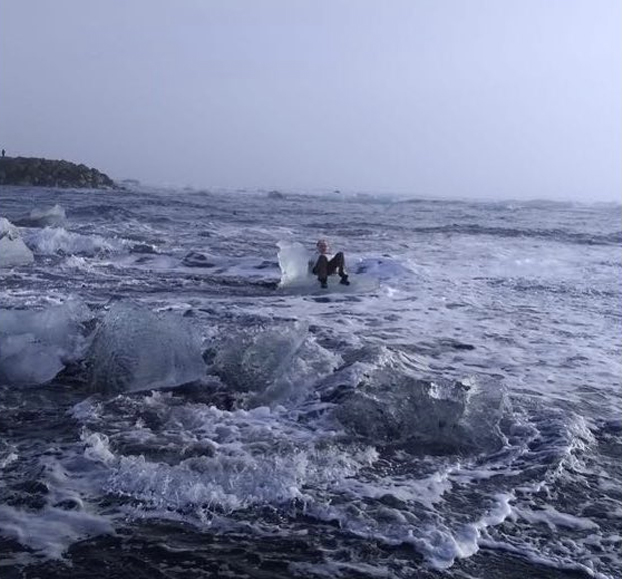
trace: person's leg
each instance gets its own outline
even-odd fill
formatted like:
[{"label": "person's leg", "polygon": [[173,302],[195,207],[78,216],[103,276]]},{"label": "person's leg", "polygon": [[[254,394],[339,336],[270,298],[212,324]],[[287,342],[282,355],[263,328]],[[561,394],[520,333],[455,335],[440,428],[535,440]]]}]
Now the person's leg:
[{"label": "person's leg", "polygon": [[313,269],[313,274],[317,275],[318,279],[322,285],[322,287],[325,287],[327,282],[327,278],[329,274],[329,261],[325,255],[320,255]]},{"label": "person's leg", "polygon": [[348,276],[345,272],[345,258],[343,252],[338,252],[328,263],[328,274],[331,275],[337,272],[341,278],[340,283],[345,285],[349,285]]},{"label": "person's leg", "polygon": [[327,267],[328,275],[332,275],[336,272],[338,272],[340,276],[343,274],[344,262],[344,256],[342,252],[338,252],[331,260],[327,262]]}]

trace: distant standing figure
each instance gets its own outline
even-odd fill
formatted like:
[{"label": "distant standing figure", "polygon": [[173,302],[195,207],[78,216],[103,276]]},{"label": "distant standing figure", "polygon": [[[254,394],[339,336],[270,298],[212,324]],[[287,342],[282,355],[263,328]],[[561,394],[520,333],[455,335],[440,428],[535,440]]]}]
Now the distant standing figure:
[{"label": "distant standing figure", "polygon": [[324,239],[320,239],[316,245],[319,256],[311,272],[317,276],[322,288],[327,288],[327,277],[337,272],[341,278],[340,283],[344,285],[350,285],[345,269],[345,260],[343,252],[339,252],[329,259],[329,243]]},{"label": "distant standing figure", "polygon": [[2,149],[1,154],[3,159],[5,156],[5,149]]}]

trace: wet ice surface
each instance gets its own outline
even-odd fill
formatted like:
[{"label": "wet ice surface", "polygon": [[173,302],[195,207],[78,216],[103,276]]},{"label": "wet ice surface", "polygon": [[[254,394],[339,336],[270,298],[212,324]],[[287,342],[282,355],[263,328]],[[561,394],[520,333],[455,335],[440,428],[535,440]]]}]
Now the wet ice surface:
[{"label": "wet ice surface", "polygon": [[[620,573],[622,499],[619,457],[622,445],[619,398],[620,364],[620,207],[530,203],[472,203],[328,195],[319,198],[292,194],[276,200],[264,194],[177,191],[83,192],[3,188],[0,193],[3,223],[34,257],[3,267],[0,324],[0,568],[1,576],[127,576],[148,569],[153,576],[200,577],[208,573],[233,576],[368,577],[457,576],[617,577]],[[346,253],[352,286],[339,286],[333,279],[325,291],[305,275],[305,260],[321,236]]]}]

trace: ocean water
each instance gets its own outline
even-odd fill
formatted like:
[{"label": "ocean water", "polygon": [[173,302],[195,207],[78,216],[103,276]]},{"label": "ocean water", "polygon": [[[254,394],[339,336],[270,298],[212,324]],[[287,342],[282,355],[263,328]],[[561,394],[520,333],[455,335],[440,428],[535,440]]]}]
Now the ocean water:
[{"label": "ocean water", "polygon": [[[620,394],[622,352],[621,205],[448,201],[345,194],[269,196],[265,193],[147,190],[86,192],[3,187],[0,192],[5,258],[14,261],[0,270],[0,577],[17,577],[307,577],[311,578],[446,577],[619,577],[622,573],[622,428]],[[321,236],[346,255],[352,286],[339,286],[333,278],[327,291],[304,277],[304,256]]]}]

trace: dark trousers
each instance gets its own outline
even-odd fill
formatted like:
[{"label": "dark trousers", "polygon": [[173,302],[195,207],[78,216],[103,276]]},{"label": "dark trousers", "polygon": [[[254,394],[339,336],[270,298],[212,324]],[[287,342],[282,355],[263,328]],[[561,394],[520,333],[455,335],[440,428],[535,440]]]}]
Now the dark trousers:
[{"label": "dark trousers", "polygon": [[312,271],[317,276],[320,281],[326,281],[327,277],[334,274],[336,271],[342,278],[345,274],[345,260],[343,252],[339,252],[330,260],[324,255],[320,255]]}]

